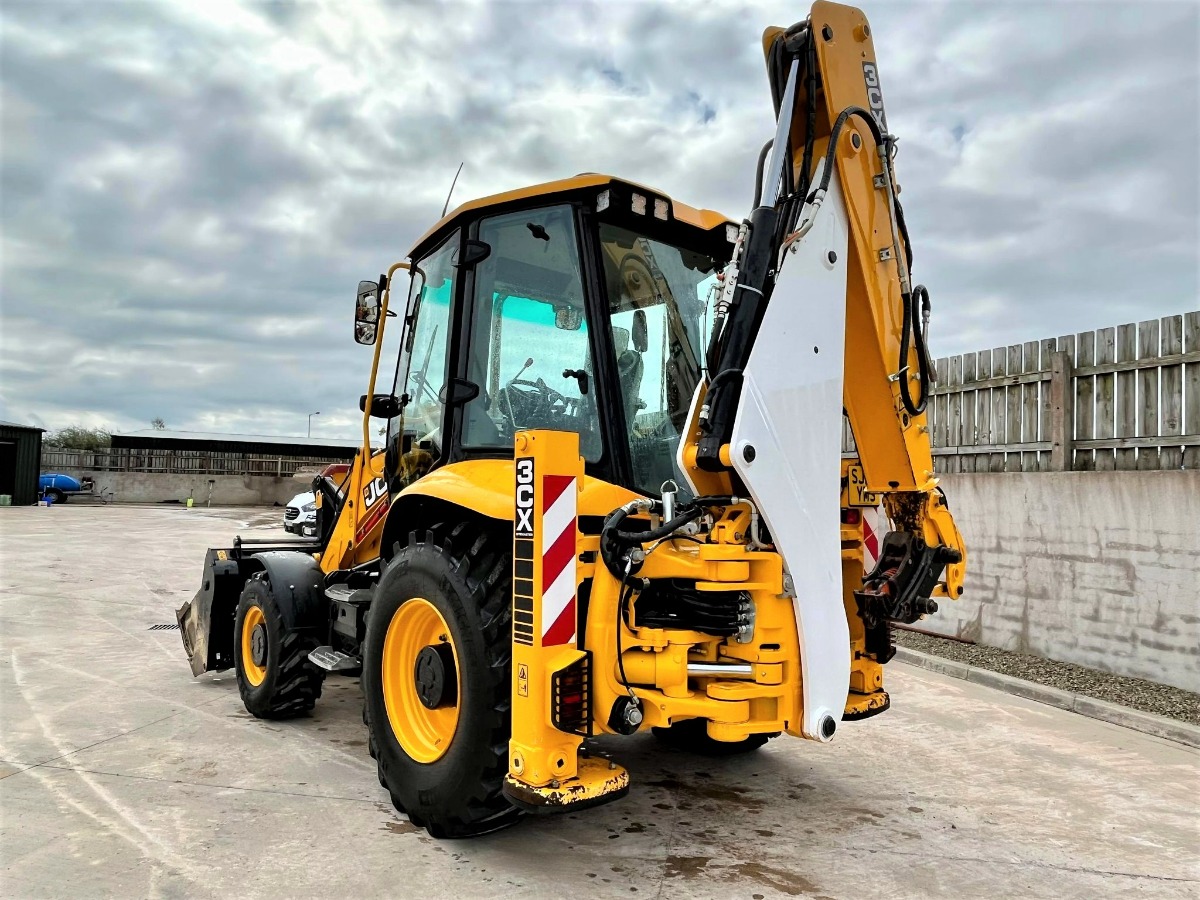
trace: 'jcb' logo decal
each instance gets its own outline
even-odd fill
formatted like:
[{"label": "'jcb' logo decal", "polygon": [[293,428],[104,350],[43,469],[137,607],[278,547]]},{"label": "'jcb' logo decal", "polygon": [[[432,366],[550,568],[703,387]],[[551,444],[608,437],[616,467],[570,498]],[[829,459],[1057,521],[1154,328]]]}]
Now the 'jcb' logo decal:
[{"label": "'jcb' logo decal", "polygon": [[520,537],[532,537],[534,532],[533,519],[535,490],[534,485],[534,460],[530,458],[520,458],[515,461],[516,473],[516,503],[515,534]]},{"label": "'jcb' logo decal", "polygon": [[863,61],[864,77],[869,107],[881,130],[886,135],[887,128],[881,89],[876,65],[872,62]]},{"label": "'jcb' logo decal", "polygon": [[368,483],[363,489],[364,505],[367,510],[382,498],[387,496],[387,487],[385,481],[381,476]]}]

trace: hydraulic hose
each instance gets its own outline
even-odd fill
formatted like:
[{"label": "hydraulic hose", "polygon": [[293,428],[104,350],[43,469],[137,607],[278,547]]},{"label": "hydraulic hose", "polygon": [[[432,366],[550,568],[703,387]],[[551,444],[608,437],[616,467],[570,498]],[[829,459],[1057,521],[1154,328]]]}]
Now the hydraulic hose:
[{"label": "hydraulic hose", "polygon": [[823,193],[827,191],[834,167],[833,163],[840,133],[846,122],[851,116],[857,116],[867,124],[874,140],[877,145],[882,145],[885,139],[875,118],[866,110],[858,106],[849,106],[844,108],[835,121],[830,133],[830,137],[825,156],[825,163],[820,184],[815,191],[810,191],[804,202],[812,202],[818,191]]},{"label": "hydraulic hose", "polygon": [[727,369],[712,378],[707,387],[709,393],[725,381],[737,376],[741,376],[743,373],[741,369]]},{"label": "hydraulic hose", "polygon": [[903,238],[907,266],[910,273],[913,265],[913,254],[912,247],[909,237],[902,206],[899,197],[895,196],[893,201],[896,215],[896,219],[900,234]]},{"label": "hydraulic hose", "polygon": [[710,399],[713,395],[715,390],[724,382],[736,377],[741,377],[744,372],[740,369],[728,369],[715,376],[707,386],[705,400],[701,408],[698,422],[701,432],[708,434],[711,429],[709,415],[711,410]]},{"label": "hydraulic hose", "polygon": [[636,501],[616,509],[606,520],[600,534],[600,556],[609,572],[623,585],[639,591],[644,587],[644,581],[633,577],[633,573],[642,563],[633,561],[628,552],[644,544],[666,538],[685,525],[701,517],[704,513],[704,508],[690,503],[680,514],[656,528],[644,531],[621,531],[620,526],[629,515],[639,507],[662,508],[658,501]]},{"label": "hydraulic hose", "polygon": [[691,508],[655,529],[629,532],[619,530],[619,526],[628,515],[623,506],[610,516],[602,531],[602,536],[610,537],[625,546],[639,545],[667,537],[684,525],[700,517],[703,513],[702,508]]},{"label": "hydraulic hose", "polygon": [[[927,405],[931,375],[924,323],[927,319],[931,306],[928,292],[924,285],[916,285],[911,294],[903,294],[902,329],[898,366],[900,395],[905,408],[911,417],[923,413]],[[919,400],[914,402],[911,393],[907,359],[909,355],[910,341],[917,356],[920,387]]]},{"label": "hydraulic hose", "polygon": [[759,155],[756,170],[756,176],[754,192],[754,200],[751,208],[757,208],[760,204],[762,200],[762,194],[764,170],[767,157],[771,150],[774,144],[773,138],[767,141],[762,148]]},{"label": "hydraulic hose", "polygon": [[[927,289],[922,285],[918,285],[910,292],[902,295],[902,329],[898,367],[901,400],[910,417],[923,413],[927,405],[929,387],[933,380],[927,347],[924,323],[928,320],[931,305]],[[861,107],[849,106],[840,113],[832,127],[820,182],[806,197],[805,203],[821,200],[828,189],[834,168],[833,162],[840,133],[850,116],[857,116],[866,123],[877,145],[882,146],[891,139],[884,136],[873,116]],[[914,401],[907,372],[910,344],[916,352],[920,386],[919,398]],[[903,240],[906,262],[910,271],[912,261],[911,246],[902,212],[897,199],[895,203],[898,230]],[[789,222],[786,230],[791,231],[793,225]],[[885,158],[884,165],[890,165],[890,159]]]},{"label": "hydraulic hose", "polygon": [[801,178],[800,190],[803,195],[808,192],[815,135],[817,106],[816,98],[817,86],[817,65],[815,43],[810,27],[807,34],[806,47],[806,67],[807,73],[806,88],[807,112],[805,144],[800,174]]}]

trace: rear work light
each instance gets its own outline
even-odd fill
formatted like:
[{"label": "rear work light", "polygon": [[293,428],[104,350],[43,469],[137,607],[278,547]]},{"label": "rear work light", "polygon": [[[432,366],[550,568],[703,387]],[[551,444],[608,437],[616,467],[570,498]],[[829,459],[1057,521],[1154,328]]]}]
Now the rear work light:
[{"label": "rear work light", "polygon": [[552,674],[552,700],[551,719],[555,728],[561,731],[586,737],[591,735],[590,668],[591,654],[588,650],[583,657]]}]

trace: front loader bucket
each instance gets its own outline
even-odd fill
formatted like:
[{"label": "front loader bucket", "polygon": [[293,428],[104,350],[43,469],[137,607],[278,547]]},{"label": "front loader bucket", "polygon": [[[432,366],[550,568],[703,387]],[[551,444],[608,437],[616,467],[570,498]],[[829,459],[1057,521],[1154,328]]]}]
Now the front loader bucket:
[{"label": "front loader bucket", "polygon": [[209,549],[206,555],[201,587],[192,599],[177,610],[177,617],[184,646],[194,677],[208,671],[219,671],[234,666],[233,634],[237,603],[245,581],[237,561],[231,557],[235,551],[224,549]]}]

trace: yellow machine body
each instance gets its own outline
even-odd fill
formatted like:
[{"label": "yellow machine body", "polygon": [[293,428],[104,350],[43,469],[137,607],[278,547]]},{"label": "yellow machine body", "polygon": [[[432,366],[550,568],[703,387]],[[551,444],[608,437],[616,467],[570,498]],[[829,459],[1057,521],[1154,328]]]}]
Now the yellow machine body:
[{"label": "yellow machine body", "polygon": [[[531,490],[533,534],[515,537],[514,566],[531,568],[527,594],[515,575],[512,722],[507,794],[530,809],[576,808],[618,796],[628,789],[628,773],[614,762],[579,755],[587,735],[615,732],[608,714],[634,683],[643,715],[635,730],[668,726],[690,718],[705,719],[709,738],[734,743],[754,735],[801,732],[800,643],[783,558],[771,549],[748,546],[752,509],[745,503],[720,509],[705,541],[667,540],[648,553],[640,578],[688,578],[701,591],[744,591],[755,609],[753,638],[743,643],[702,633],[638,626],[636,601],[619,617],[620,582],[599,563],[599,535],[573,530],[571,563],[573,595],[588,594],[586,618],[577,623],[582,639],[544,645],[543,535],[543,478],[569,478],[575,498],[572,520],[603,518],[637,494],[585,475],[577,434],[533,431],[517,435],[514,460],[469,460],[438,467],[389,498],[383,454],[360,452],[348,480],[349,499],[320,562],[327,572],[378,559],[383,526],[389,507],[414,497],[434,498],[491,519],[516,520],[522,490]],[[963,543],[936,488],[925,414],[910,416],[903,408],[890,362],[900,354],[900,288],[896,259],[880,259],[892,215],[877,185],[880,158],[863,149],[870,144],[866,129],[857,124],[841,132],[836,166],[850,221],[844,406],[860,450],[842,464],[843,508],[847,512],[881,504],[892,519],[904,519],[932,545],[942,544],[963,552]],[[831,35],[818,43],[825,113],[818,121],[814,158],[825,154],[834,117],[847,105],[873,106],[862,64],[875,58],[869,25],[859,10],[818,0],[809,19],[814,32]],[[866,652],[863,625],[853,595],[865,575],[862,520],[850,512],[841,523],[843,599],[850,636],[851,673],[843,719],[866,718],[889,707],[881,663]],[[608,183],[608,177],[585,175],[474,201],[458,208],[419,239],[418,247],[455,218],[510,201]],[[586,660],[588,721],[566,731],[556,718],[555,683]],[[732,493],[730,473],[707,471],[696,465],[697,423],[681,454],[695,485],[711,495]],[[707,229],[727,221],[719,214],[674,203],[675,216]],[[936,588],[938,597],[961,594],[966,552]],[[537,473],[531,488],[521,485],[521,467],[528,465]],[[767,29],[763,46],[768,49],[784,30]],[[736,670],[736,677],[711,673],[716,666]],[[538,550],[522,556],[522,541]],[[801,166],[798,148],[791,165]]]},{"label": "yellow machine body", "polygon": [[[480,524],[490,537],[512,531],[511,730],[502,793],[484,799],[533,811],[569,811],[617,798],[630,788],[627,770],[583,746],[589,737],[705,723],[700,737],[711,743],[752,746],[782,732],[821,741],[833,737],[842,668],[829,681],[820,729],[804,726],[804,666],[809,664],[798,623],[798,597],[790,573],[807,561],[785,558],[762,526],[764,516],[736,470],[732,444],[715,441],[709,415],[740,371],[711,374],[715,352],[730,347],[716,325],[707,357],[676,322],[664,326],[663,343],[686,348],[671,360],[696,375],[690,412],[670,424],[681,432],[674,469],[693,489],[688,523],[670,528],[675,490],[654,498],[600,478],[581,454],[580,433],[519,425],[508,396],[512,456],[434,458],[418,441],[389,438],[388,452],[371,447],[374,405],[395,404],[382,417],[401,423],[413,397],[375,394],[388,315],[402,328],[400,366],[408,365],[419,303],[391,295],[402,269],[417,277],[421,265],[459,234],[461,254],[452,265],[461,273],[488,257],[493,248],[467,238],[485,216],[572,202],[576,223],[586,223],[621,196],[664,242],[686,231],[694,256],[721,257],[719,316],[755,301],[737,279],[754,264],[744,244],[755,217],[742,224],[610,176],[588,174],[471,201],[444,217],[416,242],[410,262],[395,263],[377,286],[363,281],[377,307],[364,323],[374,346],[370,383],[363,401],[363,445],[339,488],[339,509],[318,550],[305,559],[334,605],[333,626],[378,586],[390,585],[392,604],[400,597],[388,570],[405,537],[447,522]],[[878,509],[923,555],[922,601],[962,594],[966,550],[934,476],[926,415],[911,402],[910,388],[929,392],[919,348],[908,344],[905,320],[912,303],[904,239],[897,234],[893,176],[870,27],[860,10],[817,0],[806,23],[763,34],[769,68],[780,47],[804,34],[820,75],[798,85],[793,114],[779,126],[792,155],[783,159],[795,184],[811,185],[822,159],[836,171],[847,224],[843,404],[858,449],[822,477],[841,478],[840,559],[841,598],[817,598],[845,614],[849,673],[841,722],[868,718],[889,708],[882,670],[892,651],[885,600],[901,579],[883,563],[868,566],[863,513]],[[652,585],[682,585],[703,605],[711,598],[744,611],[734,634],[668,626],[669,616],[653,614]],[[425,603],[420,646],[389,635],[398,659],[442,659],[447,669],[467,665],[468,654],[451,640],[447,616],[424,594],[399,601]],[[620,311],[643,316],[672,289],[640,237],[627,248],[650,278],[630,275],[618,264]],[[365,685],[392,685],[419,718],[411,672],[365,673],[380,660],[368,656],[373,613],[343,633],[342,653],[322,646],[331,667],[361,652]],[[435,768],[469,723],[459,714],[469,696],[443,702],[442,685],[423,695],[435,742],[407,762]],[[589,315],[599,308],[608,249],[597,239],[580,270],[590,266]],[[562,372],[601,393],[620,390],[615,367]],[[451,810],[434,826],[445,834],[483,833],[500,814],[469,821]],[[442,395],[444,426],[462,429],[463,407],[489,386],[470,382],[456,413]],[[620,570],[609,545],[617,520],[630,522],[635,539],[620,531],[627,568]],[[381,743],[397,705],[371,721],[373,746]],[[622,453],[636,451],[632,414]],[[781,245],[779,261],[802,236],[799,229]],[[905,607],[911,622],[937,605]],[[457,669],[446,683],[469,684],[471,674]],[[191,611],[192,631],[202,630],[207,615]],[[479,781],[494,785],[498,774],[492,767]],[[453,306],[463,319],[464,289]],[[394,801],[404,786],[388,782]]]}]

